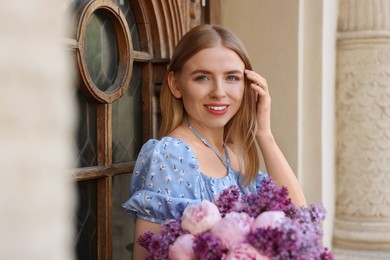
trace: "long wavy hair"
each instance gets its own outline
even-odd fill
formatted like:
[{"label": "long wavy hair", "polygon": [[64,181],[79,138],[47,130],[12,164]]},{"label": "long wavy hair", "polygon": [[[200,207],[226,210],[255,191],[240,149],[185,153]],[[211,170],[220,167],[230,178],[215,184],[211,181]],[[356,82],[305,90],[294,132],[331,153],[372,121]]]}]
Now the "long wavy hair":
[{"label": "long wavy hair", "polygon": [[[168,74],[171,72],[179,72],[186,62],[195,54],[204,49],[221,45],[237,53],[245,65],[246,69],[252,70],[252,66],[244,46],[240,39],[231,31],[220,26],[205,24],[195,27],[185,34],[178,43],[174,51],[164,79],[160,95],[160,102],[162,118],[162,122],[160,130],[160,138],[168,135],[180,124],[185,113],[182,100],[174,97],[170,90],[168,80]],[[237,113],[228,123],[224,129],[224,142],[228,144],[233,143],[236,149],[235,151],[239,159],[239,167],[245,181],[245,187],[257,177],[260,166],[260,151],[255,137],[256,119],[256,93],[250,86],[250,82],[245,76],[245,85],[242,103]]]}]

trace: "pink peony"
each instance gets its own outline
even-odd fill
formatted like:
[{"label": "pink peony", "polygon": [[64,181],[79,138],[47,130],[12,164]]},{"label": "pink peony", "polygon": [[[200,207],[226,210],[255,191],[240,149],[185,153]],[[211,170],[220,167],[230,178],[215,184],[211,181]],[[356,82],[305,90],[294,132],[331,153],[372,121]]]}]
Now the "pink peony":
[{"label": "pink peony", "polygon": [[223,245],[224,245],[228,248],[232,248],[235,244],[242,243],[246,240],[247,234],[251,231],[251,227],[253,223],[254,219],[249,216],[248,214],[244,213],[231,212],[226,214],[224,218],[215,225],[211,230],[213,234],[221,239]]},{"label": "pink peony", "polygon": [[268,211],[261,213],[255,220],[252,226],[252,230],[254,230],[258,228],[266,228],[268,227],[275,228],[279,227],[285,218],[285,213],[281,211]]},{"label": "pink peony", "polygon": [[193,204],[186,207],[183,213],[182,222],[181,226],[184,231],[187,231],[194,235],[201,233],[210,229],[219,221],[221,220],[221,216],[217,206],[213,203],[204,199],[200,204]]},{"label": "pink peony", "polygon": [[267,256],[261,255],[254,247],[249,244],[245,243],[241,243],[243,244],[238,244],[228,252],[228,254],[222,257],[222,260],[270,260]]},{"label": "pink peony", "polygon": [[172,260],[194,260],[195,258],[195,254],[193,250],[193,244],[194,236],[190,234],[184,234],[177,238],[173,244],[169,246],[169,259]]}]

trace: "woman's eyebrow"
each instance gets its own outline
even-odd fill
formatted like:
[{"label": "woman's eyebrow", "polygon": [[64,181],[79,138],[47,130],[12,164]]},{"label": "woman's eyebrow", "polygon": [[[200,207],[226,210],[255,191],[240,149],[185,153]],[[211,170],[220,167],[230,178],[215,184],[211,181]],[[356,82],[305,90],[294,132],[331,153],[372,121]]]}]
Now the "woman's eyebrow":
[{"label": "woman's eyebrow", "polygon": [[239,70],[233,70],[225,72],[225,74],[244,74],[244,72]]},{"label": "woman's eyebrow", "polygon": [[189,74],[191,75],[198,74],[212,74],[212,72],[210,71],[198,69],[193,71]]},{"label": "woman's eyebrow", "polygon": [[[193,71],[189,74],[191,75],[196,74],[212,74],[212,72],[207,70],[198,69]],[[224,74],[244,74],[244,72],[240,70],[232,70],[224,72]]]}]

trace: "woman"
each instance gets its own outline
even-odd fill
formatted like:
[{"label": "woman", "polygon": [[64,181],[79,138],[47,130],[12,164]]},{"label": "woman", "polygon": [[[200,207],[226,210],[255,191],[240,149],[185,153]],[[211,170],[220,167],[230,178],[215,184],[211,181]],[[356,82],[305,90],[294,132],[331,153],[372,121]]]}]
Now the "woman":
[{"label": "woman", "polygon": [[[287,161],[275,142],[270,125],[270,111],[271,101],[266,80],[254,71],[241,41],[230,31],[222,27],[213,25],[201,25],[189,31],[180,41],[176,47],[165,77],[160,98],[162,117],[161,140],[149,140],[142,148],[136,164],[131,183],[131,197],[123,206],[129,211],[137,215],[135,235],[136,239],[146,231],[158,232],[160,223],[167,219],[179,217],[188,204],[199,202],[204,199],[212,200],[216,194],[232,185],[238,186],[243,193],[251,193],[262,187],[260,183],[267,175],[260,172],[260,156],[263,156],[267,173],[272,178],[280,185],[287,187],[292,201],[298,205],[306,205],[305,198],[297,180]],[[135,242],[134,259],[144,259],[147,252]]]}]

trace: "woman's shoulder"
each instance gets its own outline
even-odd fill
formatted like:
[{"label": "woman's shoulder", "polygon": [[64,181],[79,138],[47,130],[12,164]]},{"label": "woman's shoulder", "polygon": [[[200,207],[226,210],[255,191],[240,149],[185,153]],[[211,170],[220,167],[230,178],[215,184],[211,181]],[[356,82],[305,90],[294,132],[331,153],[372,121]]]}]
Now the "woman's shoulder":
[{"label": "woman's shoulder", "polygon": [[160,139],[161,140],[155,139],[149,139],[142,147],[140,153],[141,155],[147,153],[156,152],[165,152],[169,151],[176,152],[184,152],[188,153],[191,149],[190,148],[185,142],[180,139],[169,136],[167,136]]},{"label": "woman's shoulder", "polygon": [[151,139],[146,142],[141,149],[139,153],[136,165],[136,170],[140,170],[145,168],[148,169],[156,167],[164,168],[169,166],[174,171],[179,168],[187,170],[195,170],[199,168],[196,157],[194,153],[189,146],[189,145],[180,139],[169,136],[165,136],[159,140],[155,139]]},{"label": "woman's shoulder", "polygon": [[165,146],[168,144],[179,144],[183,143],[179,138],[175,138],[170,136],[166,136],[159,139],[153,139],[155,138],[150,139],[146,142],[144,143],[143,147],[152,147],[150,148]]}]

